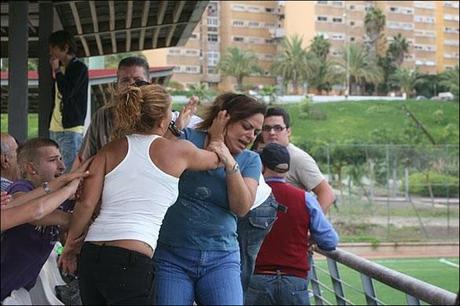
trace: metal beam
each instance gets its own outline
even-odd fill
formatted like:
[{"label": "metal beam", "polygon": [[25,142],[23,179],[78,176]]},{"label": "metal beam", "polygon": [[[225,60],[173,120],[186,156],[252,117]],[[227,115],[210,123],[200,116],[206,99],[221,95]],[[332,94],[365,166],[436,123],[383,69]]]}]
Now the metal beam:
[{"label": "metal beam", "polygon": [[163,23],[166,10],[168,3],[168,1],[160,1],[159,8],[157,15],[157,25],[159,25]]},{"label": "metal beam", "polygon": [[38,114],[39,136],[45,138],[49,137],[49,117],[51,113],[52,86],[51,69],[49,62],[48,45],[48,39],[53,30],[53,25],[55,21],[53,3],[50,1],[44,1],[39,3],[39,16],[40,20],[39,35],[39,59],[38,70],[39,74],[38,91]]},{"label": "metal beam", "polygon": [[[148,19],[150,7],[150,1],[146,1],[144,4],[143,13],[141,21],[141,25],[142,27],[146,27]],[[143,50],[144,49],[145,35],[145,29],[142,29],[140,33],[139,42],[139,50]]]},{"label": "metal beam", "polygon": [[[89,1],[90,11],[93,25],[93,29],[95,33],[98,33],[99,31],[97,13],[96,6],[94,1]],[[99,55],[103,55],[104,54],[101,41],[100,36],[99,34],[95,34],[96,42],[98,48],[99,54]]]},{"label": "metal beam", "polygon": [[[78,35],[83,33],[81,23],[76,5],[76,3],[72,2],[70,3],[69,3],[77,30]],[[80,37],[86,56],[90,56],[90,52],[85,38],[84,37]]]},{"label": "metal beam", "polygon": [[117,47],[115,35],[116,34],[112,32],[115,30],[115,16],[114,1],[108,1],[109,9],[109,26],[111,38],[112,49],[113,53],[117,53]]},{"label": "metal beam", "polygon": [[209,1],[196,1],[195,3],[195,7],[193,11],[192,15],[188,21],[188,22],[183,31],[181,36],[178,40],[176,46],[183,46],[188,40],[194,29],[196,25],[201,19],[204,12],[208,5]]},{"label": "metal beam", "polygon": [[128,29],[126,32],[126,52],[129,52],[131,49],[131,32],[130,30],[132,25],[133,7],[133,3],[132,1],[128,1],[127,4],[127,12],[126,25],[126,29]]},{"label": "metal beam", "polygon": [[9,64],[8,75],[9,82],[8,97],[8,132],[20,142],[24,142],[27,138],[28,126],[28,89],[27,78],[28,40],[28,26],[26,22],[29,8],[29,1],[11,1],[9,4],[9,25],[8,34],[9,38],[8,51]]}]

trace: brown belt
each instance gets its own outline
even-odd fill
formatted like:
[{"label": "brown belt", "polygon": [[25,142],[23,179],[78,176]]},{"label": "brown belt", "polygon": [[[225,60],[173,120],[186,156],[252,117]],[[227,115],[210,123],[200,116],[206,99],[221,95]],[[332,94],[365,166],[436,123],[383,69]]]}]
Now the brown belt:
[{"label": "brown belt", "polygon": [[288,274],[282,271],[278,270],[257,270],[256,269],[255,274],[270,275],[277,275],[279,276],[284,275],[288,275]]}]

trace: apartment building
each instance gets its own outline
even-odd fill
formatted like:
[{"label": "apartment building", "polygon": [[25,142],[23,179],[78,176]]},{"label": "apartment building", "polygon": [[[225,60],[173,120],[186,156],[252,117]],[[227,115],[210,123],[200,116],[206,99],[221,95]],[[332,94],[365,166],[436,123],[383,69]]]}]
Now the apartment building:
[{"label": "apartment building", "polygon": [[[281,39],[296,34],[302,36],[306,48],[314,36],[321,34],[331,42],[331,57],[341,57],[343,45],[348,42],[365,42],[364,18],[367,11],[374,6],[379,7],[386,16],[385,39],[388,44],[399,32],[410,42],[410,49],[404,60],[403,66],[413,68],[417,67],[422,73],[437,73],[453,67],[459,62],[459,1],[210,1],[207,10],[185,46],[144,52],[151,66],[175,65],[173,79],[187,85],[205,82],[211,87],[221,90],[233,90],[236,82],[233,78],[220,75],[216,70],[216,66],[228,47],[233,46],[252,51],[256,54],[260,65],[264,70],[262,75],[245,78],[244,83],[248,86],[258,86],[275,83],[275,77],[270,75],[269,69],[276,54]],[[387,46],[383,40],[382,47]]]}]

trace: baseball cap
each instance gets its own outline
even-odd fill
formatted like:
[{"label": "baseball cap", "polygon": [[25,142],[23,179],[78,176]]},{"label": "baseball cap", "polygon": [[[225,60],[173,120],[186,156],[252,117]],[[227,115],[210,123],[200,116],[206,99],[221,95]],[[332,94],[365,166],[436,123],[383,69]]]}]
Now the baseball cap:
[{"label": "baseball cap", "polygon": [[271,143],[266,145],[260,155],[263,165],[268,168],[276,172],[280,173],[284,173],[289,170],[290,160],[290,156],[288,151],[286,147],[276,143]]}]

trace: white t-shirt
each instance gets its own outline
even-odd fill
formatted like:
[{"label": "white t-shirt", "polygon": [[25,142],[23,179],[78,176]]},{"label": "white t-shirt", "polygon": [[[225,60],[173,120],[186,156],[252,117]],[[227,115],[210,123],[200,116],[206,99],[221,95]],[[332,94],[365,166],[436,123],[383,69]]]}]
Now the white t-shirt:
[{"label": "white t-shirt", "polygon": [[307,153],[291,143],[287,147],[288,151],[290,155],[290,169],[288,173],[287,181],[303,189],[310,191],[320,184],[325,179],[314,159]]},{"label": "white t-shirt", "polygon": [[253,206],[249,209],[252,210],[256,208],[262,204],[269,196],[270,195],[272,190],[270,186],[266,183],[262,174],[261,174],[259,178],[259,184],[256,191],[256,197]]}]

